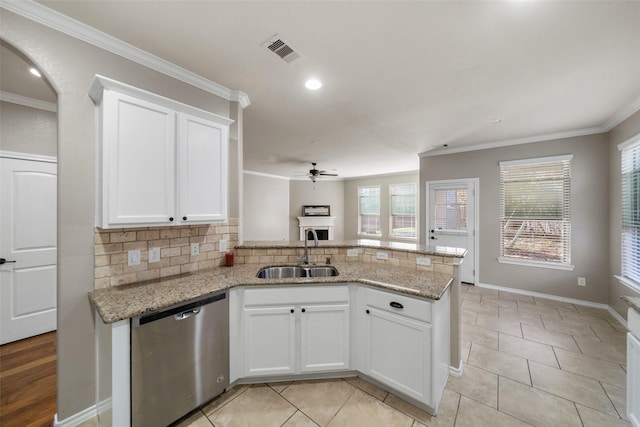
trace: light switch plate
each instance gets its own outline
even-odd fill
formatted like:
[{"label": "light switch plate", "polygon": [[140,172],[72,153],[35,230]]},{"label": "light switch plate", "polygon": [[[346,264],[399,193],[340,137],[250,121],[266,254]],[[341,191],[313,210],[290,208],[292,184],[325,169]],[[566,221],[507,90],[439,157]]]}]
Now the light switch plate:
[{"label": "light switch plate", "polygon": [[156,263],[160,261],[160,247],[154,247],[149,249],[149,263]]},{"label": "light switch plate", "polygon": [[227,240],[220,240],[219,243],[219,252],[227,252]]},{"label": "light switch plate", "polygon": [[426,266],[430,266],[431,264],[431,259],[428,257],[417,257],[416,260],[416,264],[419,265]]},{"label": "light switch plate", "polygon": [[128,253],[128,266],[135,266],[140,265],[141,257],[141,252],[138,248],[138,250],[129,250]]},{"label": "light switch plate", "polygon": [[347,249],[347,256],[350,257],[354,257],[358,256],[358,249]]},{"label": "light switch plate", "polygon": [[199,248],[199,243],[195,242],[196,243],[191,243],[191,254],[192,256],[196,256],[200,255]]},{"label": "light switch plate", "polygon": [[584,277],[578,277],[578,286],[582,286],[582,287],[586,286],[586,278]]},{"label": "light switch plate", "polygon": [[376,257],[377,259],[386,260],[388,259],[388,254],[387,252],[379,251],[376,253]]}]

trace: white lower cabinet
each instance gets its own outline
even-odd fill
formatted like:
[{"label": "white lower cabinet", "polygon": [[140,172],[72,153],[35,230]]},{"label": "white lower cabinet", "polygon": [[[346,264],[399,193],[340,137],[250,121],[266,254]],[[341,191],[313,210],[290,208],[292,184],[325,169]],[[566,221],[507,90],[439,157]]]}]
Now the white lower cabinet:
[{"label": "white lower cabinet", "polygon": [[421,401],[430,401],[431,365],[431,325],[411,319],[370,307],[365,319],[366,365],[365,373],[373,378],[382,382],[411,397]]},{"label": "white lower cabinet", "polygon": [[389,387],[435,414],[448,378],[450,346],[450,302],[448,289],[440,300],[432,302],[399,294],[362,287],[358,292],[358,329],[360,353],[358,357],[359,370],[365,375]]},{"label": "white lower cabinet", "polygon": [[312,372],[345,370],[349,368],[349,347],[350,343],[349,324],[349,304],[319,305],[307,304],[301,307],[300,317],[301,361],[300,372]]},{"label": "white lower cabinet", "polygon": [[257,307],[244,309],[243,317],[244,323],[245,376],[259,376],[281,374],[290,374],[295,372],[295,364],[296,342],[294,309],[290,307]]},{"label": "white lower cabinet", "polygon": [[[234,316],[240,323],[237,333],[243,338],[237,340],[243,344],[241,348],[233,348],[234,334],[231,334],[232,353],[231,362],[232,382],[235,374],[239,377],[260,377],[276,375],[348,370],[350,365],[349,361],[350,353],[349,286],[313,286],[311,287],[287,287],[235,290],[231,307],[237,307],[241,312],[240,316]],[[234,315],[232,312],[232,331]]]},{"label": "white lower cabinet", "polygon": [[304,374],[359,373],[364,377],[432,413],[436,413],[449,373],[450,329],[450,301],[448,289],[439,301],[426,300],[356,284],[320,285],[237,288],[230,291],[230,362],[231,381],[252,382],[261,381],[266,377],[279,377],[283,379],[295,379],[296,375]]}]

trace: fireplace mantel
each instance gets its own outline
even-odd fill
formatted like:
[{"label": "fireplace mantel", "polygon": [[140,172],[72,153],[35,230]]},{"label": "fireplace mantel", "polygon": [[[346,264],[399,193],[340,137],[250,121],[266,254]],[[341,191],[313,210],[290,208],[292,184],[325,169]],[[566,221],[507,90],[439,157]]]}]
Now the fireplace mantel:
[{"label": "fireplace mantel", "polygon": [[328,234],[328,240],[334,240],[334,228],[335,216],[306,216],[302,217],[297,217],[299,222],[300,236],[300,240],[304,240],[305,236],[305,229],[310,228],[317,230],[327,230]]}]

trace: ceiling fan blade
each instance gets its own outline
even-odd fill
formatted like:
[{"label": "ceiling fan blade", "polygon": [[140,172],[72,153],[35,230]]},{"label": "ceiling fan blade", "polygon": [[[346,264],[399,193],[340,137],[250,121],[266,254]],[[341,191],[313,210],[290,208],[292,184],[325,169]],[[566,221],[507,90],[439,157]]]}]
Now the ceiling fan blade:
[{"label": "ceiling fan blade", "polygon": [[322,171],[322,172],[319,173],[319,175],[326,176],[338,176],[338,174],[330,173],[326,173]]}]

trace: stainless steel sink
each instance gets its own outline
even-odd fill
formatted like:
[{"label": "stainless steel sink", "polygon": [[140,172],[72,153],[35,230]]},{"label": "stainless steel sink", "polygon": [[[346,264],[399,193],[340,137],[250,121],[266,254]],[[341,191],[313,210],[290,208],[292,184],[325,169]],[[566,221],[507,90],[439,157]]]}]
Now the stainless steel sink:
[{"label": "stainless steel sink", "polygon": [[338,276],[340,274],[334,266],[303,266],[297,265],[295,266],[285,266],[267,267],[261,268],[257,274],[258,278],[272,279],[289,278],[320,277]]}]

